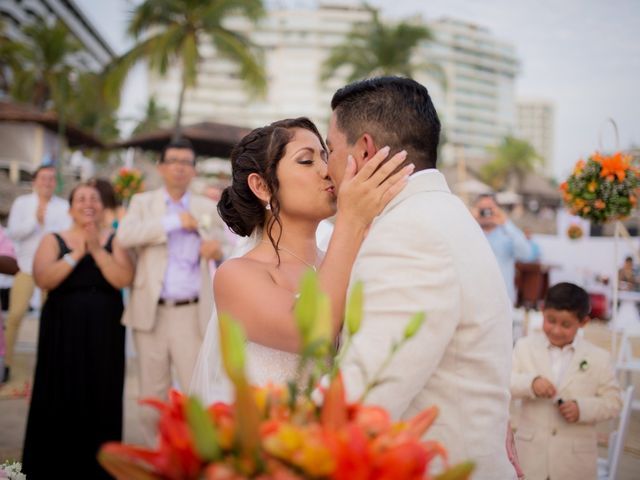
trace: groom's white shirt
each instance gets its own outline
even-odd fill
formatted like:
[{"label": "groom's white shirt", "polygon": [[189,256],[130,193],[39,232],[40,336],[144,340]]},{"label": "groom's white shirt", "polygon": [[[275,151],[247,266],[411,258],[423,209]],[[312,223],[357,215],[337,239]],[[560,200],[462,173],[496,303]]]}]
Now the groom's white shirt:
[{"label": "groom's white shirt", "polygon": [[447,449],[452,464],[469,459],[477,463],[474,479],[514,479],[515,471],[508,459],[505,445],[508,417],[512,342],[509,298],[494,255],[482,231],[460,199],[452,195],[442,174],[434,169],[414,174],[404,190],[391,202],[374,222],[354,264],[351,285],[358,280],[365,281],[364,321],[344,361],[342,370],[349,398],[354,401],[362,392],[366,382],[363,373],[370,378],[387,356],[393,342],[400,339],[411,316],[418,311],[426,311],[426,321],[419,333],[401,349],[383,374],[392,380],[375,388],[368,397],[366,402],[385,406],[395,419],[408,419],[430,405],[437,405],[441,412],[426,437],[441,441]]}]

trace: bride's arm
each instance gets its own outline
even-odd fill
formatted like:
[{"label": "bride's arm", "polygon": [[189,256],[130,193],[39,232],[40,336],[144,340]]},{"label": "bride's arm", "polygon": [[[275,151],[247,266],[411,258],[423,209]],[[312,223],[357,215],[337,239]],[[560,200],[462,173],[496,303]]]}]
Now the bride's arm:
[{"label": "bride's arm", "polygon": [[[389,151],[380,150],[356,175],[354,161],[350,158],[338,198],[338,211],[334,231],[326,254],[319,270],[320,287],[331,298],[333,330],[335,336],[341,327],[347,289],[353,264],[371,221],[406,184],[406,177],[411,173],[413,166],[407,166],[392,174],[402,163],[407,155],[403,152],[397,154],[381,166]],[[293,313],[295,299],[291,292],[276,284],[267,270],[257,268],[254,262],[246,259],[236,259],[225,262],[218,270],[214,279],[214,292],[218,313],[225,312],[242,323],[250,340],[269,347],[292,352],[299,352],[300,340]]]}]

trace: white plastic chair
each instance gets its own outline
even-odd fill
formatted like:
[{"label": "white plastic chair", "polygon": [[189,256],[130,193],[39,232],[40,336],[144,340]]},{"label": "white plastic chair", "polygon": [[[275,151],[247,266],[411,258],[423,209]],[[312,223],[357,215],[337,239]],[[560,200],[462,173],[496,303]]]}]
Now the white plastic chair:
[{"label": "white plastic chair", "polygon": [[623,397],[623,407],[619,418],[618,429],[610,433],[608,445],[608,458],[598,458],[598,480],[615,480],[617,477],[617,472],[624,447],[627,429],[632,409],[634,386],[630,385],[625,391]]},{"label": "white plastic chair", "polygon": [[[634,343],[637,349],[640,345],[640,332],[636,328],[632,331],[625,331],[622,338],[619,349],[615,367],[618,374],[624,374],[624,381],[622,384],[625,386],[632,384],[632,373],[640,374],[640,356],[634,356]],[[632,407],[635,410],[640,409],[640,401],[634,401]]]}]

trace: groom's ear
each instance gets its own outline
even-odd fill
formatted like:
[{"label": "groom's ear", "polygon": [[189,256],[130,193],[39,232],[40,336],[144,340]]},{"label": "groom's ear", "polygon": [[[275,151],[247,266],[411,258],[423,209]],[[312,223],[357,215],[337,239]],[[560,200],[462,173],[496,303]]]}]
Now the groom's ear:
[{"label": "groom's ear", "polygon": [[365,163],[377,153],[378,149],[376,146],[372,136],[368,133],[364,133],[361,137],[359,141],[362,153],[361,158],[357,159],[364,163]]}]

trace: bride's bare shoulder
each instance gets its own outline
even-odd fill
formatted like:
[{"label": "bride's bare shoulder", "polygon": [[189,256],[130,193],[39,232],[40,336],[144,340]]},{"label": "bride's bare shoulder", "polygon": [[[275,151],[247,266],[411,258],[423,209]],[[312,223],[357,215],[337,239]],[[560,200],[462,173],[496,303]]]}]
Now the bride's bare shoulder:
[{"label": "bride's bare shoulder", "polygon": [[271,277],[270,272],[272,266],[265,262],[247,256],[243,257],[235,258],[225,261],[216,271],[214,281],[216,283],[220,283],[220,281],[232,281],[236,280],[245,281],[249,281],[253,279],[262,279]]}]

